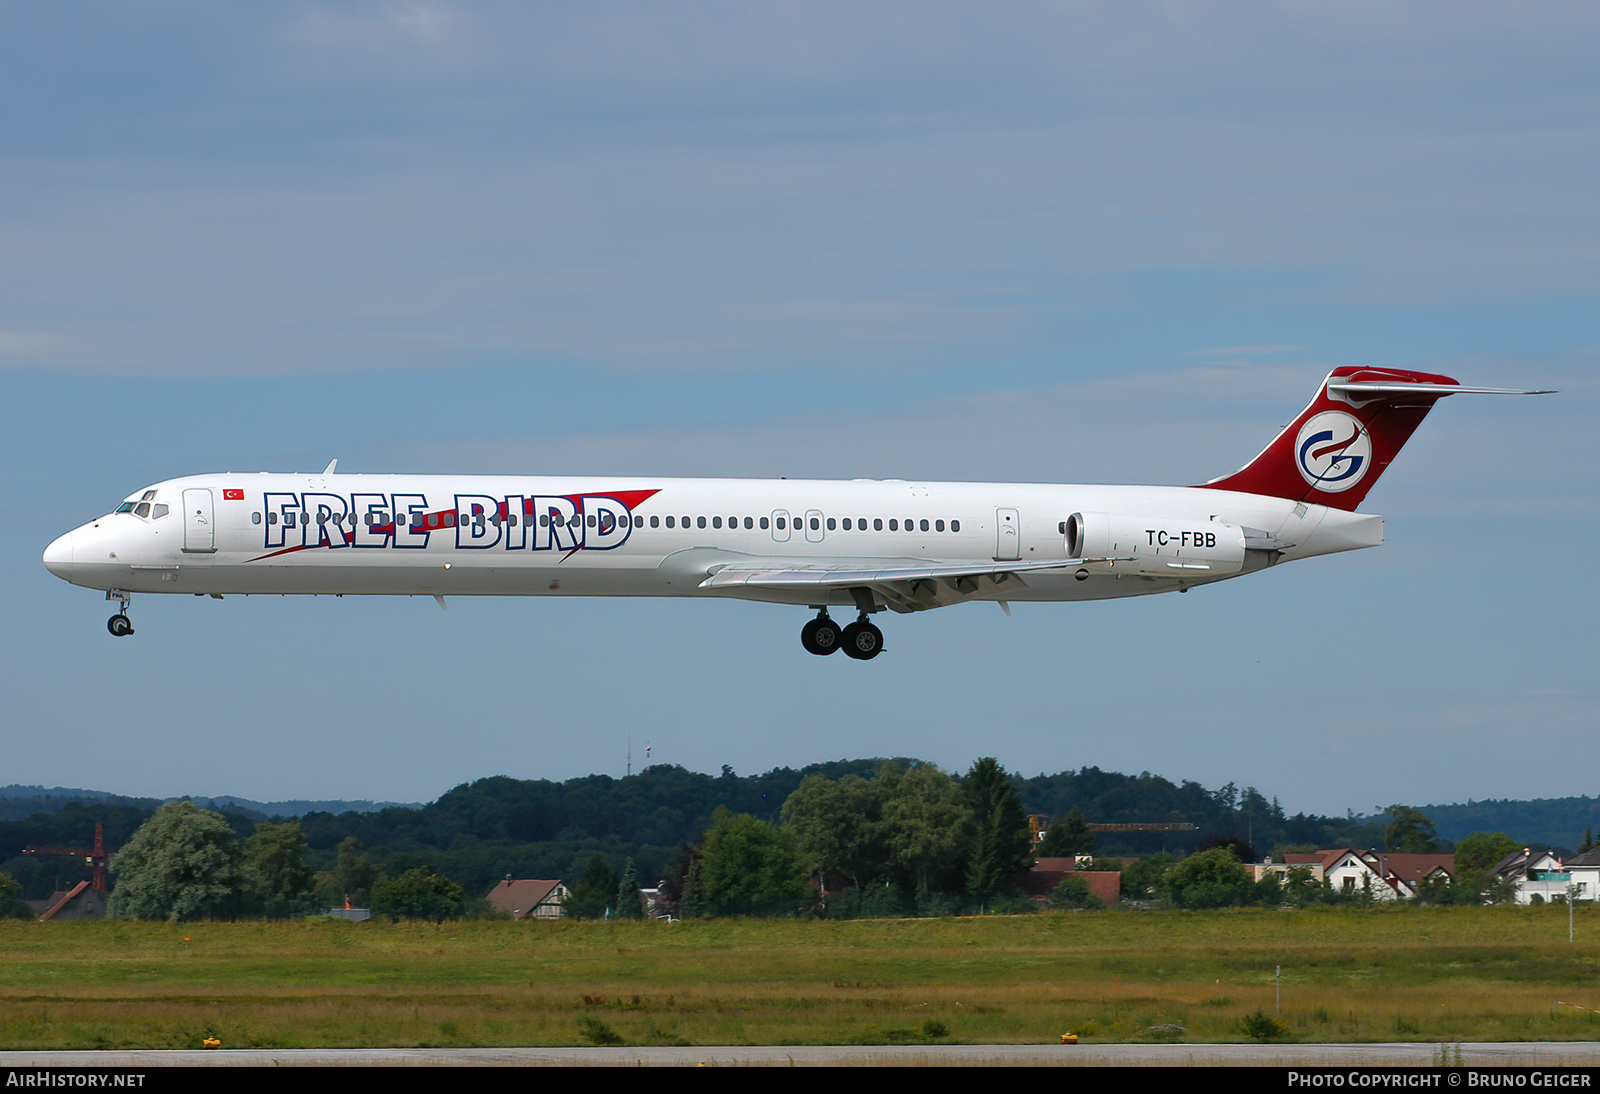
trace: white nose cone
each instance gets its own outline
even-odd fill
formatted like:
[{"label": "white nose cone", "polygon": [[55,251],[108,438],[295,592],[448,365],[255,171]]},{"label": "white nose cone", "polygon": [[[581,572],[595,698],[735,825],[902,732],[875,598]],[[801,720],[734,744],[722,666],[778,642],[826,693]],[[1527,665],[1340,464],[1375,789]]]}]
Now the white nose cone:
[{"label": "white nose cone", "polygon": [[71,581],[73,570],[73,541],[75,533],[70,532],[53,541],[46,549],[43,556],[44,565],[52,574],[65,580]]}]

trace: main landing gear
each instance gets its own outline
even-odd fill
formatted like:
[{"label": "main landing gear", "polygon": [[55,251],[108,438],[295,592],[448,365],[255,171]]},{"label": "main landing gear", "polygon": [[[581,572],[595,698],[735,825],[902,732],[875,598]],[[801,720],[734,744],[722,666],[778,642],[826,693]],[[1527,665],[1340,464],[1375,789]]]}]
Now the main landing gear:
[{"label": "main landing gear", "polygon": [[803,648],[814,655],[828,655],[842,648],[847,655],[854,659],[869,660],[877,656],[883,650],[883,633],[869,621],[864,611],[855,623],[841,629],[824,608],[819,611],[819,615],[803,627],[801,637]]},{"label": "main landing gear", "polygon": [[131,621],[126,613],[132,595],[122,590],[109,590],[105,599],[119,601],[121,606],[118,613],[110,617],[106,626],[113,636],[122,637],[132,635],[134,631]]}]

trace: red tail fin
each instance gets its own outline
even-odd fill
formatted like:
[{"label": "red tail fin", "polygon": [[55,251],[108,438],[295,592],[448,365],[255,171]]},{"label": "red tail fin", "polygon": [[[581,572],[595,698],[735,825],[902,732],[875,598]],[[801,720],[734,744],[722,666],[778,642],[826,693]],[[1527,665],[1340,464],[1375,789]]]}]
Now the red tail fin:
[{"label": "red tail fin", "polygon": [[1232,475],[1207,482],[1203,487],[1296,499],[1345,510],[1355,510],[1439,398],[1455,393],[1483,390],[1462,387],[1455,379],[1440,375],[1346,365],[1331,372],[1314,399],[1251,463]]}]

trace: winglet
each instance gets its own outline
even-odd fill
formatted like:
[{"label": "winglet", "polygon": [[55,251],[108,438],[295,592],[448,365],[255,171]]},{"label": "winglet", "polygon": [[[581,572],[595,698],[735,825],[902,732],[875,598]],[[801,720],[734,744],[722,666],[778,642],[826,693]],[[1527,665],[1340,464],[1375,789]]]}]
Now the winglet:
[{"label": "winglet", "polygon": [[322,473],[323,476],[328,476],[333,474],[337,463],[337,458],[333,458]]}]

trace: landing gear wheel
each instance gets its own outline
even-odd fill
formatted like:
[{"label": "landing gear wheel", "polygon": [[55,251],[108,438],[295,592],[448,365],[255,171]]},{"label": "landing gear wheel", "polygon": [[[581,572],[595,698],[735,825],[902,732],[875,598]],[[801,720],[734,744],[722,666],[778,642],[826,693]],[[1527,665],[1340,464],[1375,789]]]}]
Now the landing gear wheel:
[{"label": "landing gear wheel", "polygon": [[120,613],[110,617],[107,624],[108,630],[113,636],[122,637],[133,634],[134,630],[130,620],[127,615]]},{"label": "landing gear wheel", "polygon": [[840,646],[840,631],[837,623],[824,614],[806,624],[802,629],[801,642],[806,651],[815,655],[826,655],[834,653]]},{"label": "landing gear wheel", "polygon": [[860,620],[846,627],[843,633],[842,645],[847,655],[855,659],[870,660],[883,651],[883,635],[880,629],[866,620]]}]

